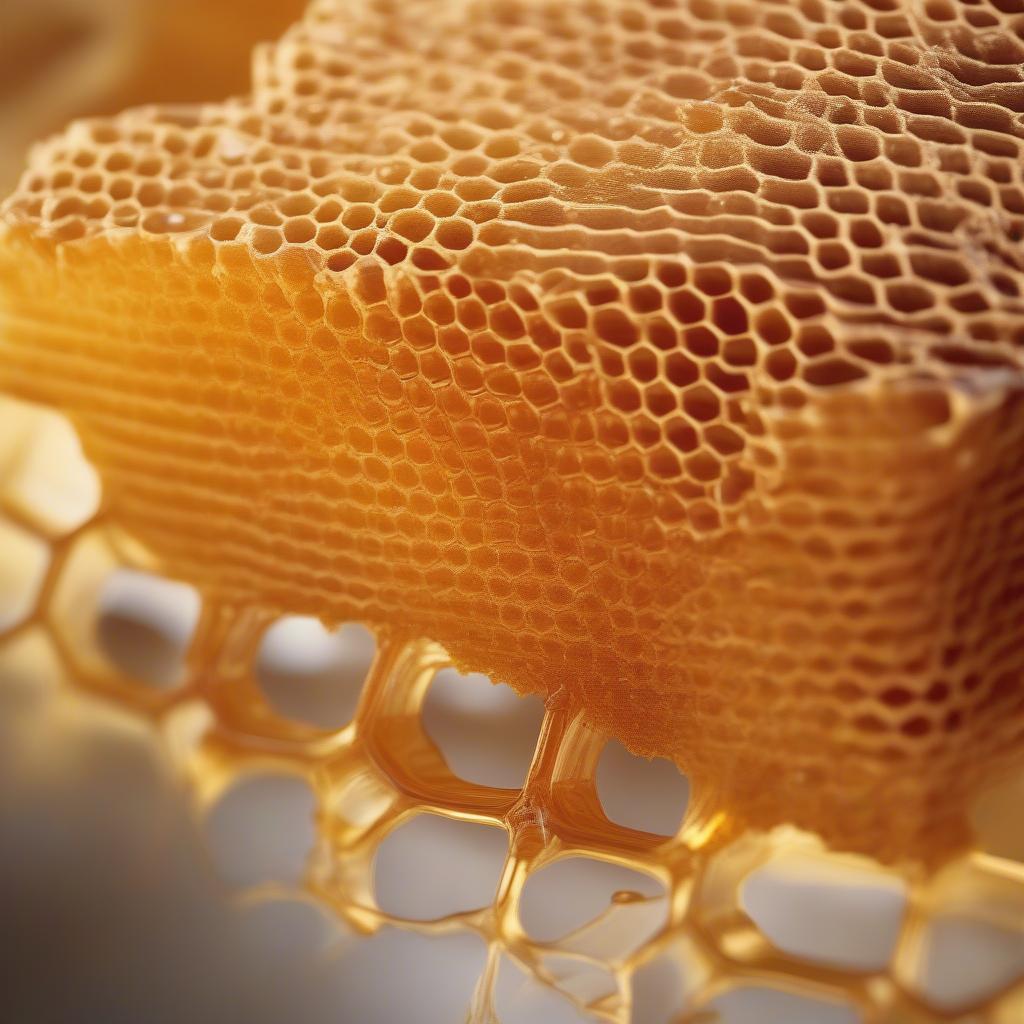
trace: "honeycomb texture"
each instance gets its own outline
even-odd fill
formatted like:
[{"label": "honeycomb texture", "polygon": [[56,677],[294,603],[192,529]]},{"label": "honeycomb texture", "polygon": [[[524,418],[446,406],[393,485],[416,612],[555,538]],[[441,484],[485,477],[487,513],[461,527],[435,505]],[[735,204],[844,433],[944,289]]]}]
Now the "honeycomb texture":
[{"label": "honeycomb texture", "polygon": [[[468,932],[487,945],[486,964],[463,1018],[471,1024],[567,1019],[623,1024],[735,1024],[728,1000],[755,990],[766,1000],[756,1020],[882,1024],[1018,1024],[1024,1001],[1024,958],[963,993],[937,990],[926,969],[932,929],[952,915],[1024,942],[1024,836],[1019,815],[1020,785],[995,810],[1016,846],[983,844],[937,871],[882,866],[866,858],[828,853],[818,839],[789,828],[735,834],[697,796],[675,836],[656,835],[609,821],[596,780],[604,739],[566,699],[549,700],[531,766],[520,789],[476,785],[457,775],[430,736],[420,712],[436,672],[450,664],[446,652],[435,643],[383,633],[352,721],[337,731],[315,731],[270,711],[253,668],[270,613],[235,616],[205,602],[175,685],[156,689],[147,671],[129,672],[102,642],[102,590],[119,567],[139,564],[140,555],[126,540],[56,416],[3,399],[0,403],[0,646],[0,686],[29,669],[50,684],[62,678],[70,702],[97,697],[127,709],[164,738],[204,817],[211,817],[236,788],[267,773],[307,782],[315,798],[316,841],[297,886],[266,885],[237,894],[245,899],[311,897],[367,938],[393,926],[420,934],[429,942]],[[492,879],[492,892],[456,913],[433,917],[380,898],[377,855],[390,837],[423,814],[486,824],[508,836],[507,857]],[[527,909],[533,880],[549,868],[580,859],[628,868],[648,880],[616,893],[596,916],[564,936],[543,940],[532,931]],[[794,949],[764,926],[748,896],[758,874],[791,858],[802,878],[827,870],[830,889],[819,886],[814,901],[830,930]],[[834,954],[863,919],[873,891],[884,885],[904,893],[890,935],[857,964]],[[500,988],[512,966],[558,998],[547,1013],[507,1017]],[[650,987],[650,977],[667,970],[686,979],[682,994]],[[419,975],[393,959],[375,969],[414,986]],[[366,1024],[395,1024],[384,1008],[364,1007],[358,1019]],[[771,1015],[771,998],[807,999],[788,1016]],[[433,988],[419,992],[428,1018],[446,979],[432,977]],[[261,825],[270,846],[283,823],[267,812]],[[336,955],[359,958],[360,938]],[[340,1020],[353,1013],[343,989]],[[448,855],[457,866],[465,852],[453,847]],[[413,862],[404,870],[429,885]]]},{"label": "honeycomb texture", "polygon": [[[1020,758],[1024,733],[1024,417],[1021,402],[1024,50],[1020,2],[679,0],[319,0],[279,44],[257,50],[251,97],[216,105],[132,110],[114,119],[80,122],[38,150],[4,212],[0,250],[0,388],[67,412],[103,482],[108,521],[213,607],[207,648],[230,650],[250,619],[289,613],[371,623],[394,651],[416,642],[441,644],[457,665],[544,695],[551,706],[645,755],[670,755],[688,775],[719,832],[793,822],[840,848],[888,859],[938,861],[969,844],[964,809],[973,790]],[[227,720],[274,741],[282,729],[238,688],[218,697]]]}]

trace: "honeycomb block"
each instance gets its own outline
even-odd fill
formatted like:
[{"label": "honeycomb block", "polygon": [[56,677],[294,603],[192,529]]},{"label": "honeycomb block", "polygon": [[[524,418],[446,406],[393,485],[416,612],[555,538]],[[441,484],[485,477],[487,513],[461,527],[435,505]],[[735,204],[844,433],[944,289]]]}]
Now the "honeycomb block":
[{"label": "honeycomb block", "polygon": [[102,478],[110,520],[216,607],[367,622],[390,635],[441,642],[461,667],[561,701],[638,753],[673,757],[711,806],[737,825],[793,822],[842,847],[886,858],[941,859],[967,843],[964,807],[977,784],[1020,758],[1024,733],[1024,612],[1022,299],[1024,46],[1015,2],[713,1],[318,0],[278,44],[258,51],[250,97],[206,106],[135,109],[111,119],[79,122],[38,150],[3,212],[0,239],[0,387],[67,412]]}]

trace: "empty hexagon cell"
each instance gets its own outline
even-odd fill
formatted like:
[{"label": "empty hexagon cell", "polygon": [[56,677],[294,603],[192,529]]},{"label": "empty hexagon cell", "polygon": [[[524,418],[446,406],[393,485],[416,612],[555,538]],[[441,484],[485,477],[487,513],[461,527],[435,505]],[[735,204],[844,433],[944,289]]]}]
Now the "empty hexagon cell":
[{"label": "empty hexagon cell", "polygon": [[835,859],[782,855],[747,876],[741,888],[741,904],[765,936],[781,951],[809,961],[852,970],[872,971],[884,969],[890,960],[901,928],[906,902],[905,884],[898,878],[869,868],[852,867]]},{"label": "empty hexagon cell", "polygon": [[975,1010],[1016,983],[1024,981],[1024,894],[1018,866],[985,857],[971,857],[952,862],[930,879],[922,899],[928,913],[915,915],[913,931],[908,941],[901,946],[893,971],[901,982],[938,1010],[949,1014]]},{"label": "empty hexagon cell", "polygon": [[413,920],[433,920],[490,906],[495,897],[508,849],[508,835],[503,829],[431,814],[421,814],[402,824],[381,843],[373,863],[376,901],[381,910],[395,917]]},{"label": "empty hexagon cell", "polygon": [[656,934],[668,919],[668,903],[665,888],[660,882],[645,873],[587,856],[570,856],[541,868],[527,880],[521,895],[519,910],[521,924],[530,937],[541,942],[559,941],[563,948],[605,959],[614,959],[624,956]]},{"label": "empty hexagon cell", "polygon": [[689,800],[689,783],[673,763],[664,759],[647,759],[633,756],[617,740],[610,740],[602,752],[597,771],[597,788],[600,801],[606,815],[614,823],[664,836],[670,836],[678,832]]},{"label": "empty hexagon cell", "polygon": [[168,689],[183,684],[186,673],[185,657],[199,618],[201,601],[195,589],[185,584],[135,570],[119,569],[105,579],[100,590],[97,609],[96,636],[100,650],[120,673],[154,689]]},{"label": "empty hexagon cell", "polygon": [[629,1024],[673,1024],[684,1017],[684,1013],[690,1006],[711,973],[705,959],[694,943],[685,936],[678,936],[666,947],[640,964],[631,975],[632,1011]]},{"label": "empty hexagon cell", "polygon": [[74,662],[76,681],[87,683],[98,679],[140,684],[141,688],[156,691],[174,690],[186,680],[185,658],[198,621],[202,603],[194,587],[148,572],[126,568],[122,557],[101,529],[90,529],[75,538],[58,577],[47,615],[68,657]]},{"label": "empty hexagon cell", "polygon": [[915,987],[931,1005],[945,1012],[963,1011],[977,1006],[1024,977],[1024,914],[1016,928],[1002,926],[961,915],[939,915],[927,925],[923,938],[922,961]]},{"label": "empty hexagon cell", "polygon": [[334,631],[328,631],[317,619],[293,616],[280,619],[271,626],[264,636],[257,655],[256,678],[265,697],[272,709],[285,718],[326,729],[338,729],[346,725],[354,715],[364,683],[376,653],[376,638],[366,627],[355,623],[346,624]]},{"label": "empty hexagon cell", "polygon": [[520,697],[505,684],[494,685],[487,677],[479,674],[462,675],[449,667],[438,672],[429,687],[422,711],[423,728],[439,748],[453,773],[464,781],[501,788],[519,788],[525,780],[535,749],[543,716],[543,703],[535,696]]}]

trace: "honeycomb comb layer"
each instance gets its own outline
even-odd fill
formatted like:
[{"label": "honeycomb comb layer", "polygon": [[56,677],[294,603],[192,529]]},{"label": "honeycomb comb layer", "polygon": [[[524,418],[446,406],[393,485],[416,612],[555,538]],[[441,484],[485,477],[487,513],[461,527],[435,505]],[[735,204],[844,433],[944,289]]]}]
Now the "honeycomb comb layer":
[{"label": "honeycomb comb layer", "polygon": [[[1024,732],[1024,652],[1018,639],[1024,596],[1021,238],[1023,227],[1020,12],[1004,3],[765,2],[331,2],[317,2],[278,45],[258,51],[251,98],[195,108],[149,108],[78,125],[40,149],[4,211],[0,263],[0,386],[68,412],[103,479],[110,522],[144,546],[167,574],[194,583],[227,623],[254,611],[367,621],[399,641],[425,637],[444,645],[458,665],[542,694],[640,753],[672,756],[704,795],[702,805],[738,827],[796,823],[836,846],[887,858],[941,859],[968,842],[964,811],[971,792],[1019,758]],[[241,690],[223,711],[273,739],[279,726],[246,714]]]}]

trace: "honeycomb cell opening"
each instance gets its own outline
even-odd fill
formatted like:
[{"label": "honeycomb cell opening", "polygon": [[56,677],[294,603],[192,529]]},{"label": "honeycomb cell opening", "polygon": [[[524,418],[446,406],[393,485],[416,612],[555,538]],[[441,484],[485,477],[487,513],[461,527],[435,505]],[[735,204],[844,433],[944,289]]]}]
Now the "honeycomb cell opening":
[{"label": "honeycomb cell opening", "polygon": [[782,855],[745,877],[740,893],[741,905],[769,941],[787,954],[808,961],[847,970],[868,972],[886,970],[896,946],[906,910],[906,887],[897,877],[865,869],[859,869],[823,858],[804,858]]},{"label": "honeycomb cell opening", "polygon": [[96,608],[96,637],[99,649],[117,672],[148,687],[160,690],[167,690],[182,686],[187,678],[186,656],[196,629],[201,609],[201,600],[194,588],[147,573],[128,569],[115,570],[103,583]]},{"label": "honeycomb cell opening", "polygon": [[617,741],[613,739],[604,746],[596,771],[597,792],[604,813],[615,824],[663,836],[674,836],[680,829],[689,801],[689,783],[673,763],[664,759],[644,759],[631,754]]},{"label": "honeycomb cell opening", "polygon": [[[639,944],[656,934],[667,919],[668,910],[665,887],[645,872],[585,856],[570,856],[543,867],[529,877],[523,889],[519,907],[520,921],[531,938],[539,942],[566,940],[569,949],[577,938],[585,945],[594,935],[586,936],[587,926],[592,926],[598,945],[607,942],[614,946]],[[637,917],[628,929],[615,918]],[[612,948],[613,956],[626,956],[630,949]]]},{"label": "honeycomb cell opening", "polygon": [[482,674],[463,675],[451,668],[439,670],[434,677],[427,692],[421,714],[423,729],[441,752],[451,772],[461,780],[479,785],[518,790],[525,781],[539,737],[543,712],[542,702],[535,696],[520,697],[505,684],[494,684]]},{"label": "honeycomb cell opening", "polygon": [[441,919],[489,907],[494,901],[508,850],[508,836],[504,830],[487,825],[457,820],[433,814],[419,814],[390,833],[379,846],[374,859],[374,890],[377,904],[383,912],[399,919],[419,921]]},{"label": "honeycomb cell opening", "polygon": [[348,623],[333,631],[327,630],[314,618],[293,616],[277,620],[267,630],[258,650],[254,672],[260,691],[273,711],[285,719],[327,730],[341,729],[352,720],[368,673],[375,657],[377,646],[373,633],[361,624]]}]

